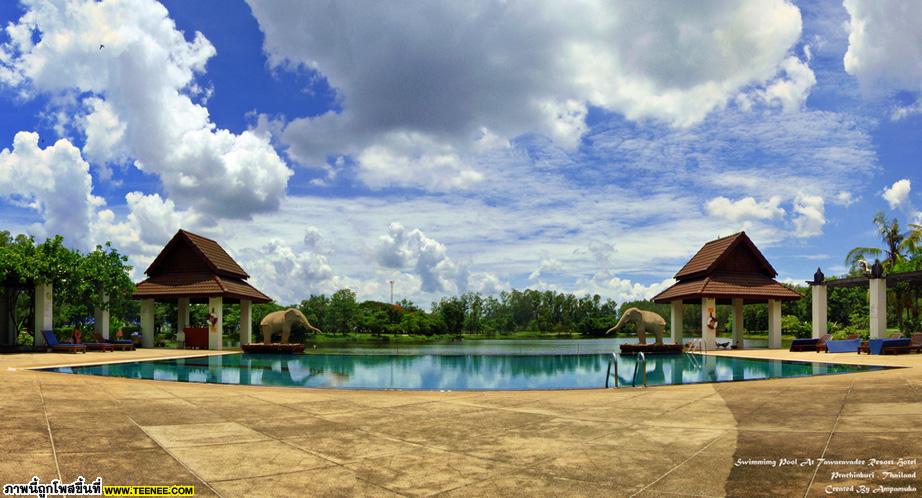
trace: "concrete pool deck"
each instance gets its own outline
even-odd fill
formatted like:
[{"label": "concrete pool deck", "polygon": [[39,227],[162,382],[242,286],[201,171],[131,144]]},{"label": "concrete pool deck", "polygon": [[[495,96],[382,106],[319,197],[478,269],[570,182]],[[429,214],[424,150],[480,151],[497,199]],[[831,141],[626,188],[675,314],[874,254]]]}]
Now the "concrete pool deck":
[{"label": "concrete pool deck", "polygon": [[[102,477],[105,484],[195,484],[196,496],[332,496],[365,495],[527,496],[540,495],[595,496],[826,496],[827,485],[922,486],[919,478],[883,479],[883,472],[920,472],[917,462],[899,466],[895,459],[922,459],[922,355],[882,356],[806,353],[766,350],[716,353],[736,356],[911,367],[862,373],[789,379],[612,390],[498,392],[422,392],[344,391],[182,383],[59,374],[26,369],[36,367],[189,356],[189,351],[141,350],[116,353],[0,355],[0,483],[26,483],[36,474],[43,481]],[[875,478],[833,477],[831,472],[875,472]],[[817,466],[817,460],[866,460],[865,464],[845,463]],[[762,463],[797,458],[799,464],[773,467]],[[869,459],[895,460],[870,467]],[[814,464],[799,465],[809,457]]]}]

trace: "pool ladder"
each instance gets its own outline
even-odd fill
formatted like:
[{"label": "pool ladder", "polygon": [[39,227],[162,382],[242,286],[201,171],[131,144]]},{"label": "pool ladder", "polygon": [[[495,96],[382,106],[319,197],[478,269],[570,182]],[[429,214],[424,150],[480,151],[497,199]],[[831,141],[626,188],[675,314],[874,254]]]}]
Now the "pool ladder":
[{"label": "pool ladder", "polygon": [[642,370],[643,386],[647,388],[647,383],[646,366],[647,362],[645,354],[642,352],[638,352],[633,375],[632,378],[632,386],[636,388],[636,379],[638,367],[642,364],[643,368]]},{"label": "pool ladder", "polygon": [[614,370],[615,388],[619,387],[619,383],[618,364],[619,357],[618,353],[611,353],[612,357],[609,363],[606,375],[605,387],[608,388],[612,373],[612,367]]},{"label": "pool ladder", "polygon": [[[636,356],[637,357],[634,370],[632,377],[632,387],[636,387],[636,381],[638,369],[643,364],[642,375],[642,382],[644,387],[647,387],[646,364],[646,357],[643,352],[639,352]],[[620,356],[616,353],[612,353],[612,357],[610,360],[606,375],[605,387],[608,388],[612,373],[614,369],[615,387],[619,387],[618,362]]]}]

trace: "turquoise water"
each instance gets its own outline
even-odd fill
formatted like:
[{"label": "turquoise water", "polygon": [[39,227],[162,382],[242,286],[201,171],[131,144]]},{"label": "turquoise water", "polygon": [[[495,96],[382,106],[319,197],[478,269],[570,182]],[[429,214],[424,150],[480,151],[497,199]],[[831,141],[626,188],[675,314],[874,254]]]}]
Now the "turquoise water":
[{"label": "turquoise water", "polygon": [[[227,355],[88,366],[48,368],[54,372],[185,382],[297,387],[352,389],[459,390],[517,390],[601,388],[606,386],[606,374],[613,356],[609,354],[466,354],[445,355],[425,354],[314,354],[292,355],[231,354]],[[679,354],[649,356],[646,365],[646,385],[686,384],[708,382],[720,382],[847,373],[881,369],[876,367]],[[637,360],[633,355],[618,356],[618,376],[621,388],[631,386]],[[636,385],[643,384],[642,366],[636,374]]]}]

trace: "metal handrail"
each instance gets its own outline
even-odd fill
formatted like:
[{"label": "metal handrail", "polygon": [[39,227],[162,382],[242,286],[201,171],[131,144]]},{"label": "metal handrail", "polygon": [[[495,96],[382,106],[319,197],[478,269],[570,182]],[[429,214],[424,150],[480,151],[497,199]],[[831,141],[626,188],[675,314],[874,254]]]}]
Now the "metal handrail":
[{"label": "metal handrail", "polygon": [[636,387],[636,376],[638,367],[643,363],[643,386],[646,387],[647,386],[646,371],[646,358],[644,352],[637,352],[637,360],[635,363],[635,367],[634,372],[632,378],[632,387]]},{"label": "metal handrail", "polygon": [[609,381],[611,377],[612,365],[614,365],[615,387],[618,388],[619,386],[618,360],[618,353],[612,353],[612,357],[609,363],[606,375],[605,387],[608,388],[609,386]]}]

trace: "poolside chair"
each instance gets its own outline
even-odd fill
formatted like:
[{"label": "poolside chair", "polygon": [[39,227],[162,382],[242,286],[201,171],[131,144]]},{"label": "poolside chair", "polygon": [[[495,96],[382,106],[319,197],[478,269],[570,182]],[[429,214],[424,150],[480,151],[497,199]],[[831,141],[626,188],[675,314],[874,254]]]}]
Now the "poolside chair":
[{"label": "poolside chair", "polygon": [[98,331],[94,331],[94,338],[97,343],[106,343],[113,347],[114,350],[125,351],[131,351],[135,349],[135,348],[131,340],[105,340],[102,336]]},{"label": "poolside chair", "polygon": [[87,351],[96,351],[109,352],[114,351],[113,345],[103,342],[82,342],[82,333],[79,328],[76,328],[73,333],[73,342],[76,344],[82,344],[86,347]]},{"label": "poolside chair", "polygon": [[53,331],[43,329],[42,334],[48,347],[54,352],[69,352],[76,353],[80,352],[85,353],[87,349],[85,345],[81,344],[67,343],[60,343]]},{"label": "poolside chair", "polygon": [[909,338],[894,338],[883,341],[880,352],[881,355],[888,354],[904,354],[912,352],[914,349]]},{"label": "poolside chair", "polygon": [[825,342],[826,353],[845,353],[852,352],[857,353],[861,343],[861,339],[845,339],[841,340],[829,340]]},{"label": "poolside chair", "polygon": [[911,338],[910,349],[914,352],[918,353],[922,353],[922,333],[912,333]]},{"label": "poolside chair", "polygon": [[832,334],[825,334],[820,337],[816,344],[816,352],[826,352],[827,348],[826,347],[826,342],[832,339]]},{"label": "poolside chair", "polygon": [[817,351],[817,347],[819,343],[820,339],[808,338],[801,338],[799,339],[794,339],[791,344],[789,351],[794,352],[813,351]]}]

